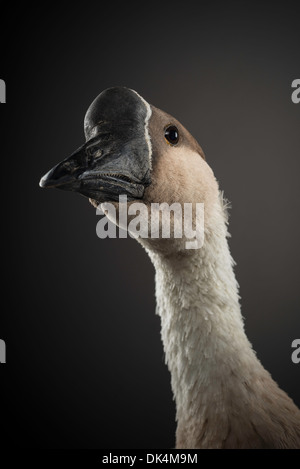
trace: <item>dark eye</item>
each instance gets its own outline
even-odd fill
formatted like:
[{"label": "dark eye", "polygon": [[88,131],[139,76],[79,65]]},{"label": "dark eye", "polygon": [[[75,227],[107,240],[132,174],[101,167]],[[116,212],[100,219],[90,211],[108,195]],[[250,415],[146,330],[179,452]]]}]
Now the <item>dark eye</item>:
[{"label": "dark eye", "polygon": [[173,125],[169,125],[165,130],[165,135],[164,133],[165,138],[169,144],[174,145],[175,145],[178,143],[179,139],[179,133],[177,127]]}]

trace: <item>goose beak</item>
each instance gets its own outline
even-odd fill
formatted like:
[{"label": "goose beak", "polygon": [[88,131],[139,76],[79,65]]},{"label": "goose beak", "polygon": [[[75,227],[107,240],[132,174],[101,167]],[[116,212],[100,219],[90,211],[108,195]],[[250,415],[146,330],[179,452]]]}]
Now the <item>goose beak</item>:
[{"label": "goose beak", "polygon": [[81,148],[79,150],[55,166],[41,178],[39,185],[43,188],[58,188],[64,190],[72,190],[76,191],[79,187],[79,181],[78,179],[82,170],[84,166],[84,161],[80,162],[84,158],[84,153]]},{"label": "goose beak", "polygon": [[150,137],[146,133],[145,129],[151,114],[150,106],[135,91],[121,87],[115,87],[103,91],[91,104],[85,116],[85,127],[86,143],[42,177],[39,185],[44,188],[55,188],[78,192],[94,200],[99,203],[111,200],[119,200],[119,195],[127,195],[129,200],[142,199],[145,189],[150,183],[151,161],[151,152]]},{"label": "goose beak", "polygon": [[134,140],[125,143],[120,139],[115,138],[112,144],[108,146],[107,142],[103,142],[101,135],[97,135],[82,146],[69,157],[58,164],[42,177],[40,181],[40,187],[45,188],[58,188],[58,189],[78,192],[85,196],[97,201],[99,203],[111,200],[119,200],[119,195],[127,195],[129,200],[142,199],[146,187],[150,182],[150,171],[148,154],[143,146],[143,142],[138,142]]}]

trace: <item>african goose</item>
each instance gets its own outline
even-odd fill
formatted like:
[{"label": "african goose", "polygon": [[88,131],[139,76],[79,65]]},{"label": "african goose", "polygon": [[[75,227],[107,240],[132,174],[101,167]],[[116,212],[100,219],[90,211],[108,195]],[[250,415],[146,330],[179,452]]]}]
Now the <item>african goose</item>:
[{"label": "african goose", "polygon": [[276,384],[257,358],[245,334],[239,303],[238,287],[233,270],[233,261],[229,251],[226,208],[216,180],[200,146],[185,128],[171,116],[149,104],[133,90],[117,87],[104,90],[90,106],[85,117],[86,143],[72,155],[56,166],[41,179],[40,185],[78,192],[88,197],[95,206],[110,201],[118,208],[118,196],[126,193],[129,205],[135,201],[141,201],[149,207],[152,202],[204,203],[204,243],[200,249],[185,249],[185,238],[155,239],[139,238],[155,266],[157,311],[161,319],[161,333],[166,359],[171,375],[171,382],[176,404],[177,429],[176,434],[176,448],[300,448],[300,412],[291,399]]}]

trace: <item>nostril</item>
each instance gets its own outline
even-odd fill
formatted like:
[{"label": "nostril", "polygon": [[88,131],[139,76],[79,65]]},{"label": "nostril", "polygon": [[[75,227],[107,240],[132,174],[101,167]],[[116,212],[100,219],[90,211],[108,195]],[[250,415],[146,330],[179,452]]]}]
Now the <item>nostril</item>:
[{"label": "nostril", "polygon": [[86,165],[87,167],[96,160],[101,157],[103,152],[102,151],[100,148],[95,147],[91,147],[87,149],[86,154],[87,158],[86,159]]},{"label": "nostril", "polygon": [[102,156],[102,151],[103,150],[99,149],[98,150],[94,152],[93,157],[94,159],[98,158]]},{"label": "nostril", "polygon": [[75,160],[68,160],[64,162],[63,166],[67,173],[72,173],[77,170],[80,166]]}]

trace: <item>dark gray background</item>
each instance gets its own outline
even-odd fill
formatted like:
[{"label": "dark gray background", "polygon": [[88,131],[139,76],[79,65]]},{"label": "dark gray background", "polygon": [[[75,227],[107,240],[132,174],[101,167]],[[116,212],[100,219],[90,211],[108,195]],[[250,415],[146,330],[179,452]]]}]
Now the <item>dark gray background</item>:
[{"label": "dark gray background", "polygon": [[133,240],[98,240],[95,230],[97,219],[94,208],[82,196],[52,190],[42,191],[38,186],[39,179],[47,170],[83,143],[83,120],[86,109],[99,92],[110,86],[123,85],[135,89],[148,101],[178,118],[200,142],[226,196],[232,203],[230,220],[231,250],[237,263],[236,272],[241,287],[242,307],[247,333],[261,361],[284,390],[300,405],[299,366],[291,362],[291,340],[300,337],[299,250],[300,105],[291,102],[291,82],[300,76],[299,44],[300,40],[299,9],[296,2],[261,2],[255,7],[252,2],[203,2],[128,3],[120,7],[118,3],[74,4],[67,13],[46,3],[32,11],[19,7],[7,18],[12,36],[3,39],[1,78],[7,82],[7,104],[1,106],[2,206],[2,269],[4,273],[0,336],[7,344],[7,364],[1,366],[2,423],[6,421],[5,444],[26,448],[169,448],[174,446],[175,411],[170,388],[170,376],[164,364],[159,319],[155,314],[154,270],[143,249]]}]

